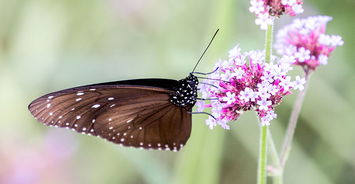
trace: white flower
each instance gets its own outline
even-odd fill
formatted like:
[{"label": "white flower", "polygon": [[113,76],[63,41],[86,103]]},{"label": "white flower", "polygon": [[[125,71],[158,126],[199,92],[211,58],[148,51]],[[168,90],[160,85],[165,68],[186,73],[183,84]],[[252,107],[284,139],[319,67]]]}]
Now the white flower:
[{"label": "white flower", "polygon": [[289,91],[291,87],[294,87],[294,83],[291,82],[291,77],[289,76],[287,76],[284,80],[283,77],[279,85],[283,87],[285,91]]},{"label": "white flower", "polygon": [[237,65],[241,66],[245,64],[246,62],[245,57],[243,56],[239,57],[234,59],[235,65]]},{"label": "white flower", "polygon": [[342,46],[344,43],[345,42],[341,39],[343,38],[338,35],[332,35],[331,38],[331,46]]},{"label": "white flower", "polygon": [[327,45],[327,46],[330,45],[330,35],[322,34],[320,34],[318,40],[320,44]]},{"label": "white flower", "polygon": [[263,117],[261,119],[261,126],[270,126],[270,122],[267,118]]},{"label": "white flower", "polygon": [[321,34],[319,37],[319,43],[324,44],[322,45],[333,46],[342,46],[344,43],[341,37],[337,35],[329,35]]},{"label": "white flower", "polygon": [[236,58],[236,57],[240,56],[241,52],[241,50],[239,46],[240,45],[236,45],[234,48],[229,51],[229,58],[232,59]]},{"label": "white flower", "polygon": [[257,93],[260,98],[264,99],[268,99],[271,95],[268,91],[268,86],[267,86],[264,88],[259,89],[259,91]]},{"label": "white flower", "polygon": [[254,12],[255,14],[259,14],[263,12],[264,10],[265,12],[264,3],[263,1],[253,0],[249,3],[251,3],[251,5],[249,9],[249,11],[253,13]]},{"label": "white flower", "polygon": [[270,71],[270,72],[273,76],[274,80],[278,80],[276,79],[282,80],[282,79],[284,75],[284,71],[281,69],[282,68],[276,65],[273,65],[273,66]]},{"label": "white flower", "polygon": [[203,112],[203,111],[205,108],[205,102],[201,100],[200,100],[196,102],[197,110],[199,112]]},{"label": "white flower", "polygon": [[264,71],[263,73],[263,77],[262,75],[261,80],[265,81],[266,82],[272,83],[274,81],[273,76],[270,72],[266,71]]},{"label": "white flower", "polygon": [[276,87],[278,86],[273,85],[269,85],[268,89],[268,93],[272,94],[270,95],[274,95],[280,90]]},{"label": "white flower", "polygon": [[206,126],[207,124],[209,128],[212,129],[217,125],[217,123],[215,119],[210,116],[206,121]]},{"label": "white flower", "polygon": [[268,99],[263,98],[262,99],[257,101],[257,103],[259,106],[259,110],[265,110],[265,111],[269,109],[269,107],[272,103],[273,102],[266,100]]},{"label": "white flower", "polygon": [[222,73],[221,76],[221,80],[225,81],[229,81],[229,80],[231,77],[231,73],[228,69],[227,71],[224,72],[226,73]]},{"label": "white flower", "polygon": [[247,87],[243,90],[245,91],[241,91],[239,95],[239,98],[245,102],[249,102],[250,98],[255,95],[253,95],[254,91],[253,90]]},{"label": "white flower", "polygon": [[321,65],[326,65],[328,62],[328,57],[325,55],[319,55],[318,59]]},{"label": "white flower", "polygon": [[291,45],[285,48],[285,54],[289,56],[293,56],[297,51],[297,47],[296,47],[292,45]]},{"label": "white flower", "polygon": [[304,88],[304,84],[306,83],[305,78],[300,78],[300,76],[296,76],[296,80],[294,82],[294,89],[299,89],[301,92]]},{"label": "white flower", "polygon": [[298,4],[296,4],[292,6],[292,10],[296,13],[294,14],[300,14],[304,12],[304,10],[302,6]]},{"label": "white flower", "polygon": [[255,21],[256,26],[257,25],[260,25],[260,27],[262,30],[266,30],[268,25],[272,25],[273,23],[273,18],[268,15],[270,14],[266,13],[264,14],[259,14],[259,15]]},{"label": "white flower", "polygon": [[[290,55],[286,55],[282,56],[282,57],[279,61],[280,64],[285,63],[289,64],[289,65],[294,63],[296,61],[294,56],[291,56],[294,54]],[[289,66],[290,67],[289,71],[290,70],[293,68]]]},{"label": "white flower", "polygon": [[296,0],[283,0],[280,2],[284,5],[288,5],[291,6],[295,4],[296,4]]},{"label": "white flower", "polygon": [[280,71],[280,73],[284,75],[287,75],[288,71],[292,70],[293,69],[290,64],[291,63],[282,63],[279,65]]},{"label": "white flower", "polygon": [[250,101],[255,102],[256,99],[260,97],[259,96],[258,92],[253,92],[250,97]]},{"label": "white flower", "polygon": [[222,100],[227,102],[228,106],[229,105],[235,102],[235,93],[227,92],[226,95],[226,97],[223,97]]},{"label": "white flower", "polygon": [[310,50],[303,48],[305,47],[301,47],[297,50],[299,51],[295,53],[295,57],[297,58],[299,62],[303,62],[310,59],[310,54],[311,54]]},{"label": "white flower", "polygon": [[231,127],[227,124],[228,120],[224,119],[220,120],[217,122],[223,129],[229,130],[230,128]]},{"label": "white flower", "polygon": [[264,126],[268,126],[270,125],[270,121],[276,118],[277,117],[277,113],[276,115],[273,110],[270,110],[270,112],[269,110],[265,116],[261,118],[261,125]]},{"label": "white flower", "polygon": [[225,60],[221,62],[220,65],[221,68],[225,68],[229,66],[230,66],[231,62],[229,60]]},{"label": "white flower", "polygon": [[259,51],[261,50],[256,51],[252,50],[254,51],[247,52],[247,54],[249,58],[254,64],[259,63],[266,63],[264,62],[265,56],[265,52],[263,51]]},{"label": "white flower", "polygon": [[236,79],[241,79],[242,78],[244,73],[245,73],[243,69],[241,68],[237,68],[231,75],[232,77],[236,77]]},{"label": "white flower", "polygon": [[277,118],[277,114],[272,110],[271,110],[269,111],[268,111],[267,115],[271,120]]}]

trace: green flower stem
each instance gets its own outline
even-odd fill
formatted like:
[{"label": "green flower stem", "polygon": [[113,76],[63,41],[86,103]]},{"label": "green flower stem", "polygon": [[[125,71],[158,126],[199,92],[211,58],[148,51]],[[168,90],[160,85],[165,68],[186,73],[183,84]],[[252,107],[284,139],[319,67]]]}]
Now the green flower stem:
[{"label": "green flower stem", "polygon": [[271,59],[272,51],[273,32],[273,24],[269,25],[268,26],[266,32],[265,38],[266,36],[265,43],[265,61],[266,63],[270,63]]},{"label": "green flower stem", "polygon": [[[260,135],[259,152],[258,169],[257,184],[266,184],[267,182],[267,172],[266,168],[267,164],[267,139],[268,127],[266,126],[261,126],[260,131]],[[273,25],[268,25],[266,32],[265,45],[265,61],[266,63],[270,63],[272,52],[272,45]]]},{"label": "green flower stem", "polygon": [[260,131],[260,141],[259,154],[258,169],[258,173],[257,184],[266,184],[267,176],[266,168],[267,164],[267,133],[268,127],[266,126],[261,126]]}]

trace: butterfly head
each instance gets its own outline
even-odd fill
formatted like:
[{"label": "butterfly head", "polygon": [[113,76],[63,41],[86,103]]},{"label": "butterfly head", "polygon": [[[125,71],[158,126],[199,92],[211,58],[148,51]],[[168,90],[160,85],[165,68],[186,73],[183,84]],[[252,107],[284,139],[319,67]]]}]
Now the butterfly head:
[{"label": "butterfly head", "polygon": [[199,82],[197,77],[190,73],[190,75],[184,79],[182,79],[178,81],[178,85],[174,88],[174,92],[170,95],[170,102],[177,106],[182,107],[192,108],[196,102],[197,98],[197,87]]},{"label": "butterfly head", "polygon": [[196,90],[199,83],[198,79],[195,75],[194,76],[191,72],[188,77],[185,78],[188,83],[192,86],[196,87]]}]

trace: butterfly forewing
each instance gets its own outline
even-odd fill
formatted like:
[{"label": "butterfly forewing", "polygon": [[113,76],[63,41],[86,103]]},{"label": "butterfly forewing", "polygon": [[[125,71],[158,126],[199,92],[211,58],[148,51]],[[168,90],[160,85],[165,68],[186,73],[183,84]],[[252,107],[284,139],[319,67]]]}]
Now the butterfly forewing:
[{"label": "butterfly forewing", "polygon": [[96,85],[73,88],[52,93],[39,98],[34,101],[29,105],[29,109],[38,121],[50,126],[66,127],[79,132],[99,136],[112,142],[128,146],[157,149],[167,149],[177,151],[184,145],[190,136],[191,128],[191,115],[183,108],[178,107],[170,103],[169,99],[169,95],[172,91],[168,89],[155,87],[131,85]]}]

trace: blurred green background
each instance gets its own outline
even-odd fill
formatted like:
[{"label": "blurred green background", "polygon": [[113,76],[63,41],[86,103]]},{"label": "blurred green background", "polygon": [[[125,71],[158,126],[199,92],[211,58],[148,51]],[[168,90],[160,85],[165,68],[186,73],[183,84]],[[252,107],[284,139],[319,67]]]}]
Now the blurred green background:
[{"label": "blurred green background", "polygon": [[[96,138],[78,134],[71,131],[45,127],[35,121],[28,111],[27,106],[32,100],[46,93],[62,89],[86,84],[135,78],[158,77],[179,79],[185,77],[190,72],[205,46],[216,29],[221,28],[220,32],[202,63],[198,66],[198,71],[205,72],[211,71],[214,63],[219,58],[226,58],[228,50],[238,43],[246,50],[263,48],[264,34],[254,23],[254,16],[248,12],[249,0],[179,0],[64,0],[60,1],[44,0],[0,0],[0,169],[0,183],[100,183],[197,184],[234,183],[247,184],[256,182],[258,139],[259,130],[254,113],[246,113],[237,122],[232,122],[232,130],[225,131],[218,128],[210,131],[203,121],[208,117],[201,115],[193,115],[193,128],[190,140],[184,149],[178,153],[140,150],[121,147]],[[320,67],[313,76],[296,133],[294,145],[285,173],[285,184],[350,184],[355,182],[355,47],[354,0],[305,0],[305,12],[301,17],[322,14],[331,16],[335,19],[328,25],[328,34],[341,34],[346,44],[334,52],[327,66]],[[271,127],[276,144],[279,148],[295,96],[290,94],[277,109],[279,117],[273,121]],[[275,30],[291,21],[290,17],[283,17],[277,24]],[[299,70],[293,74],[302,74]]]}]

